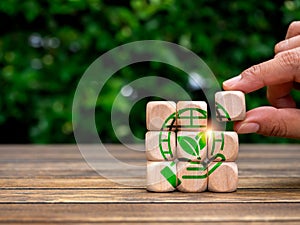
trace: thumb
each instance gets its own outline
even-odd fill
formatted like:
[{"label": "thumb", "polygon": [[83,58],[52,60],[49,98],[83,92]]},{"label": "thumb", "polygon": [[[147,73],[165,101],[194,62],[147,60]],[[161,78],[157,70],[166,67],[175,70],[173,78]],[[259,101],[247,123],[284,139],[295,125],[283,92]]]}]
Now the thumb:
[{"label": "thumb", "polygon": [[295,138],[300,139],[300,109],[289,108],[281,109],[277,109],[273,107],[260,107],[247,112],[246,119],[242,121],[235,123],[234,128],[238,134],[252,133],[256,133],[261,134],[267,136],[277,136],[282,137]]}]

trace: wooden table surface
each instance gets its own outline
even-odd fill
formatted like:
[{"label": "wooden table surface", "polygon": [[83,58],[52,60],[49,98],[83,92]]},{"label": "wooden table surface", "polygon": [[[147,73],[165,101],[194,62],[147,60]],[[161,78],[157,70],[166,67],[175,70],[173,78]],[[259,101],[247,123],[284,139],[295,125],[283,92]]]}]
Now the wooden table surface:
[{"label": "wooden table surface", "polygon": [[[160,224],[174,224],[175,222],[183,224],[216,223],[225,224],[300,224],[300,145],[241,145],[238,163],[239,169],[239,187],[237,192],[231,193],[182,193],[178,192],[166,193],[150,193],[145,190],[145,177],[120,178],[118,183],[113,182],[99,175],[88,166],[75,145],[55,145],[45,146],[25,145],[13,146],[3,144],[0,148],[0,224],[90,224],[94,223],[115,224],[135,223]],[[106,147],[117,157],[123,160],[138,165],[145,165],[145,156],[143,152],[131,151],[120,145],[110,145]],[[128,173],[123,168],[119,168],[119,172]],[[127,182],[128,186],[119,183]]]}]

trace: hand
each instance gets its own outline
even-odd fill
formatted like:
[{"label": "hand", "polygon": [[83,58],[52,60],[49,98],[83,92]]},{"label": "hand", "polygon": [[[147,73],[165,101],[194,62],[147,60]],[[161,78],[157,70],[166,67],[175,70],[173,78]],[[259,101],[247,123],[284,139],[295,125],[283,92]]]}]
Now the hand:
[{"label": "hand", "polygon": [[299,88],[300,80],[300,21],[291,23],[287,32],[286,39],[278,43],[275,47],[275,58],[257,65],[252,66],[244,71],[238,76],[224,82],[223,85],[224,90],[239,90],[245,93],[253,92],[267,85],[267,96],[268,100],[273,107],[259,107],[247,112],[246,119],[243,121],[235,123],[234,128],[238,133],[257,133],[268,136],[276,136],[294,138],[300,138],[300,109],[296,109],[296,104],[290,93],[293,88]]}]

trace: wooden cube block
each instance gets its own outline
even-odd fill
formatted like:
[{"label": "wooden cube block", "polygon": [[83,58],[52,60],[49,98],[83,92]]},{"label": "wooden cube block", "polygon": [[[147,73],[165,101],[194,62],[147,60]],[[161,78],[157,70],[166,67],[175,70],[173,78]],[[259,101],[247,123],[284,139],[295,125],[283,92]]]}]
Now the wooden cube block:
[{"label": "wooden cube block", "polygon": [[147,161],[147,189],[148,191],[157,192],[170,192],[175,190],[177,185],[176,167],[176,163],[171,161],[159,162]]},{"label": "wooden cube block", "polygon": [[238,136],[236,132],[212,131],[207,133],[207,138],[208,158],[210,159],[216,157],[213,161],[227,161],[231,162],[236,161],[236,160],[238,156],[239,146]]},{"label": "wooden cube block", "polygon": [[179,182],[178,183],[177,189],[180,191],[185,192],[202,192],[206,190],[207,190],[207,168],[206,168],[199,162],[177,162],[177,177]]},{"label": "wooden cube block", "polygon": [[202,101],[179,101],[177,104],[177,124],[178,130],[191,131],[205,131],[207,128],[207,106],[206,102]]},{"label": "wooden cube block", "polygon": [[146,109],[146,123],[147,129],[152,131],[169,130],[175,130],[176,128],[176,103],[171,101],[152,101],[147,104]]},{"label": "wooden cube block", "polygon": [[239,91],[224,91],[220,92],[215,93],[216,115],[216,116],[219,121],[237,121],[245,119],[246,113],[245,96],[243,92]]},{"label": "wooden cube block", "polygon": [[146,152],[146,156],[147,160],[152,161],[162,161],[166,160],[170,161],[175,159],[176,155],[176,136],[175,132],[171,131],[148,131],[146,134],[145,140]]},{"label": "wooden cube block", "polygon": [[237,164],[234,162],[213,162],[209,165],[208,170],[208,190],[214,192],[232,192],[237,190],[238,182],[238,171]]},{"label": "wooden cube block", "polygon": [[203,161],[206,159],[207,155],[207,146],[206,133],[204,132],[179,131],[178,131],[177,134],[177,157],[179,160],[192,161]]}]

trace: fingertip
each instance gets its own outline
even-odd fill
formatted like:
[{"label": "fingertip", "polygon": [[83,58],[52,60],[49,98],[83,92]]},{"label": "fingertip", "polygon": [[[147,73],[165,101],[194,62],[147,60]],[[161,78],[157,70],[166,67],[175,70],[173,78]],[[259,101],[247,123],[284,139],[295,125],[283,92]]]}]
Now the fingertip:
[{"label": "fingertip", "polygon": [[256,108],[247,112],[247,115],[245,120],[237,122],[234,126],[234,130],[239,134],[256,133],[267,136],[275,136],[282,137],[295,138],[300,139],[300,109],[295,109],[289,108],[279,109],[272,107],[266,107],[262,107]]},{"label": "fingertip", "polygon": [[223,82],[223,89],[226,90],[232,90],[236,87],[238,83],[241,79],[241,75],[239,75]]},{"label": "fingertip", "polygon": [[255,122],[248,122],[244,120],[244,121],[235,122],[233,129],[239,134],[243,134],[256,133],[260,130],[260,124],[259,124]]},{"label": "fingertip", "polygon": [[259,131],[260,128],[260,125],[257,123],[252,122],[250,123],[244,122],[246,123],[239,124],[241,125],[237,128],[236,132],[239,134],[243,134],[256,133]]},{"label": "fingertip", "polygon": [[274,51],[275,55],[280,52],[281,52],[283,48],[282,45],[283,45],[282,42],[277,43],[274,47]]},{"label": "fingertip", "polygon": [[237,121],[239,122],[234,122],[233,129],[234,131],[238,133],[238,130],[242,124],[242,121]]},{"label": "fingertip", "polygon": [[287,33],[285,38],[287,39],[293,37],[297,35],[299,35],[300,29],[300,21],[293,21],[289,26]]}]

